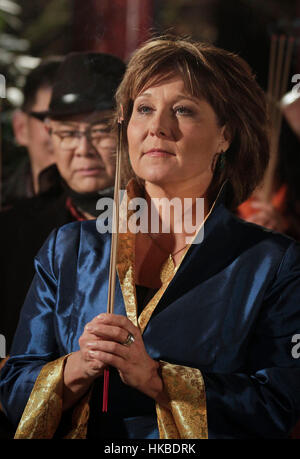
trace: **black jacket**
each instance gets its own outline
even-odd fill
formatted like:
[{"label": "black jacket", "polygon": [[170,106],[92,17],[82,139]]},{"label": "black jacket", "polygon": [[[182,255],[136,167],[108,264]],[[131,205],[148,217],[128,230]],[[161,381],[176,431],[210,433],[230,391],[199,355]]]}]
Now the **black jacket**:
[{"label": "black jacket", "polygon": [[0,333],[6,337],[6,350],[8,355],[19,317],[19,313],[34,275],[34,258],[37,253],[53,229],[75,220],[66,206],[66,192],[61,188],[56,188],[32,198],[21,201],[14,208],[0,213],[0,254]]}]

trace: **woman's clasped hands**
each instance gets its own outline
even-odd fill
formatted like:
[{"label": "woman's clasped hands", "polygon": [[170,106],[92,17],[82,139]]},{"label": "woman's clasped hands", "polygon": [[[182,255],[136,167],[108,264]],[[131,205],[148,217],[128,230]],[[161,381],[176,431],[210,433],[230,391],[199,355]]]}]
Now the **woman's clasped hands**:
[{"label": "woman's clasped hands", "polygon": [[64,374],[65,391],[64,396],[64,409],[68,408],[86,392],[93,381],[104,374],[104,369],[110,366],[118,370],[121,380],[126,384],[157,400],[161,399],[163,403],[165,399],[163,392],[163,383],[159,373],[159,363],[151,358],[146,351],[140,330],[125,316],[113,314],[104,313],[97,316],[85,326],[83,333],[79,339],[80,350],[71,354],[67,359]]},{"label": "woman's clasped hands", "polygon": [[[133,325],[127,317],[113,314],[100,314],[85,326],[84,332],[79,341],[81,352],[86,373],[90,376],[103,374],[103,369],[108,366],[115,367],[118,371],[123,382],[128,385],[138,388],[143,386],[156,370],[158,366],[157,362],[150,358],[145,349],[142,337],[139,329]],[[133,337],[131,342],[127,344],[128,336]]]}]

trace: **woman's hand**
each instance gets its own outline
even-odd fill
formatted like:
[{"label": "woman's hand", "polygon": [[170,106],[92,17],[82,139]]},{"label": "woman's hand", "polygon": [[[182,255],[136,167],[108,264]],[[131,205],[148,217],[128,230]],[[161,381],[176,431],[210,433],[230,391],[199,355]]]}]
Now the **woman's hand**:
[{"label": "woman's hand", "polygon": [[[158,373],[159,364],[148,355],[145,349],[141,334],[138,328],[125,316],[112,314],[101,314],[86,325],[83,333],[79,340],[80,350],[71,354],[67,359],[64,372],[64,409],[68,409],[87,391],[94,379],[103,375],[104,368],[108,366],[114,367],[118,370],[121,380],[126,384],[137,389],[161,403],[166,404],[167,400],[163,390],[163,382]],[[134,342],[129,345],[124,345],[130,333],[134,338]]]},{"label": "woman's hand", "polygon": [[64,381],[63,404],[63,410],[66,410],[76,403],[88,390],[94,380],[103,374],[106,365],[103,362],[96,358],[94,353],[93,348],[101,338],[92,332],[90,331],[96,328],[96,317],[92,321],[85,326],[83,333],[79,339],[80,350],[72,353],[67,357],[64,370]]},{"label": "woman's hand", "polygon": [[[94,319],[85,329],[98,338],[87,344],[89,356],[92,357],[95,363],[95,367],[104,368],[105,365],[114,367],[118,370],[121,380],[126,384],[139,390],[149,396],[156,399],[159,397],[163,389],[163,384],[158,372],[159,364],[147,354],[140,331],[127,317],[121,315],[109,314],[101,314]],[[130,333],[134,338],[134,342],[129,345],[124,345]]]}]

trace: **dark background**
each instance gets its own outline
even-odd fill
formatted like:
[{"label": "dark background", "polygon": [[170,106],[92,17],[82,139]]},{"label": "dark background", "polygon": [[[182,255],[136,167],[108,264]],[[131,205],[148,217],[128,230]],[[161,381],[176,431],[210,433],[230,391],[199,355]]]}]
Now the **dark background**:
[{"label": "dark background", "polygon": [[126,61],[135,48],[154,33],[174,33],[213,43],[228,50],[236,52],[247,60],[255,73],[261,86],[266,90],[268,73],[270,37],[274,33],[296,37],[289,80],[289,90],[292,86],[291,76],[300,72],[300,0],[101,0],[1,0],[0,5],[0,72],[6,77],[6,98],[0,99],[1,107],[1,132],[2,168],[1,175],[8,173],[20,159],[24,153],[21,148],[16,147],[11,131],[10,118],[12,110],[21,103],[20,92],[26,73],[34,66],[38,64],[39,59],[47,56],[85,50],[109,52],[117,55]]}]

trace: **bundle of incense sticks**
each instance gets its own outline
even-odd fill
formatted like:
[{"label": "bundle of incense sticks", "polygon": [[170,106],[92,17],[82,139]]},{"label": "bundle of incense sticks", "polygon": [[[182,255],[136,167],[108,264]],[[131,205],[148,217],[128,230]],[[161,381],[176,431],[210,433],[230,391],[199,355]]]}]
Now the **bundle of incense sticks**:
[{"label": "bundle of incense sticks", "polygon": [[[119,226],[120,189],[121,175],[121,160],[122,138],[123,108],[121,106],[121,114],[118,120],[118,139],[117,146],[116,169],[114,192],[114,204],[112,224],[112,233],[110,259],[109,280],[107,306],[107,313],[114,313],[115,290],[116,278],[116,268],[118,244]],[[109,367],[104,370],[103,399],[102,411],[107,413],[108,407],[109,374]]]},{"label": "bundle of incense sticks", "polygon": [[290,69],[294,40],[293,36],[288,38],[284,35],[278,36],[273,34],[271,38],[269,64],[267,97],[269,108],[271,129],[270,148],[270,159],[261,190],[261,196],[266,201],[270,201],[272,193],[275,173],[278,161],[278,148],[282,119],[282,111],[280,107],[280,101],[287,90],[289,73]]}]

